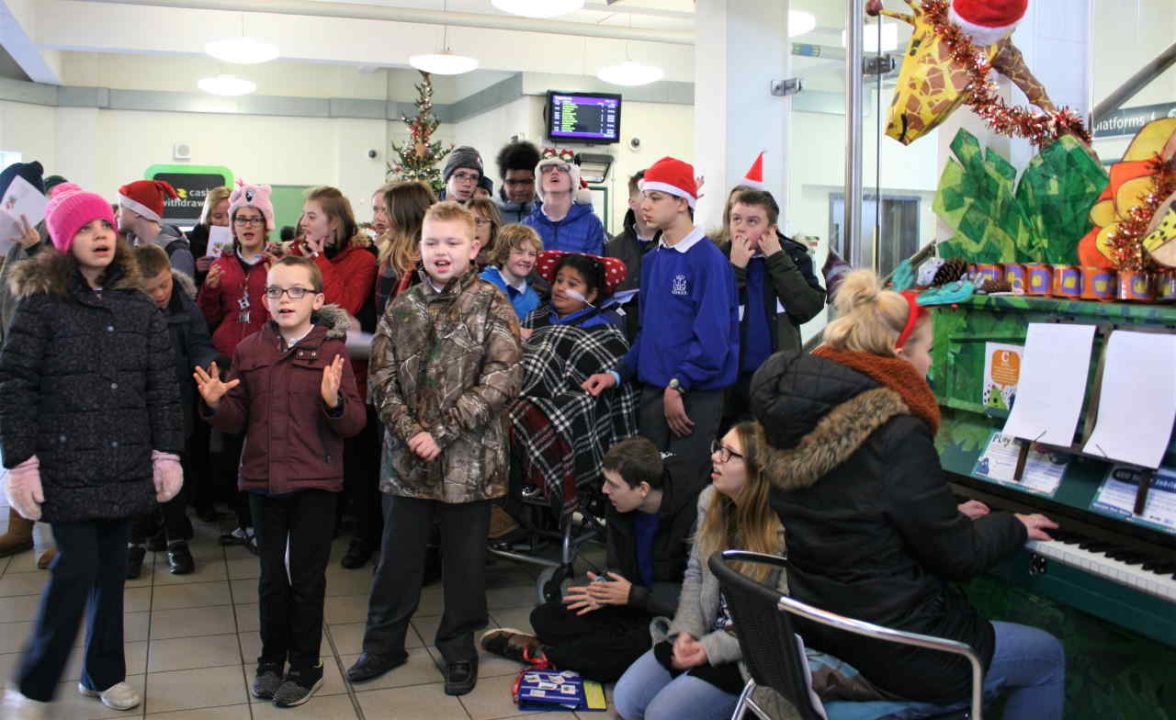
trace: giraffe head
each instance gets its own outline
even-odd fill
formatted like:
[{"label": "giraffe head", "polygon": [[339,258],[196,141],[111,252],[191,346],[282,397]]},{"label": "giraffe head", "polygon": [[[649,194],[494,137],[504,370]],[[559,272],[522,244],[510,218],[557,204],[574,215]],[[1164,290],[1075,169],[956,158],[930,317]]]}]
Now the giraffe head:
[{"label": "giraffe head", "polygon": [[[900,72],[891,104],[885,133],[907,146],[939,125],[967,99],[970,80],[966,70],[953,63],[949,52],[921,7],[911,2],[913,15],[885,13],[908,23],[914,28]],[[989,62],[999,50],[999,43],[983,48]]]}]

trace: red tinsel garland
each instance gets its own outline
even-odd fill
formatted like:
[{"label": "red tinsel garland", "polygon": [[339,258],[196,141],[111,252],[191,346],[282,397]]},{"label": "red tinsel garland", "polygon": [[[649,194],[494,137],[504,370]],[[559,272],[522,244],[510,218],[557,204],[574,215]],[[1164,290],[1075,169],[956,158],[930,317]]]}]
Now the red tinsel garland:
[{"label": "red tinsel garland", "polygon": [[992,68],[969,37],[948,18],[948,3],[944,0],[923,0],[923,12],[949,51],[953,62],[966,70],[971,79],[969,87],[970,95],[966,102],[997,134],[1028,138],[1036,147],[1043,147],[1065,134],[1073,134],[1089,146],[1091,138],[1084,124],[1077,114],[1065,107],[1055,112],[1036,112],[1022,107],[1011,107],[997,95],[997,86],[987,78]]},{"label": "red tinsel garland", "polygon": [[1153,181],[1153,189],[1143,197],[1142,203],[1131,208],[1127,214],[1107,236],[1106,240],[1111,249],[1111,259],[1116,268],[1123,270],[1142,271],[1153,269],[1154,262],[1144,252],[1142,242],[1160,204],[1176,190],[1176,162],[1165,162],[1157,152],[1149,162],[1148,169]]}]

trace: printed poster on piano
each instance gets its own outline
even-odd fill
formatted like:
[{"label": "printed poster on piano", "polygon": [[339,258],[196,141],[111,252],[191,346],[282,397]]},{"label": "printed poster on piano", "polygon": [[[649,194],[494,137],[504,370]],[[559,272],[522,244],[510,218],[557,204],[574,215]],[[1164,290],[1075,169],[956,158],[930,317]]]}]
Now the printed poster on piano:
[{"label": "printed poster on piano", "polygon": [[985,346],[985,363],[982,404],[988,409],[1007,411],[1011,409],[1018,383],[1024,346],[989,342]]},{"label": "printed poster on piano", "polygon": [[1155,471],[1141,516],[1133,514],[1139,487],[1139,481],[1143,471],[1135,467],[1124,465],[1116,465],[1111,468],[1099,489],[1091,505],[1091,509],[1102,514],[1123,519],[1127,521],[1159,529],[1168,533],[1176,534],[1176,468],[1162,467]]},{"label": "printed poster on piano", "polygon": [[993,430],[985,450],[977,460],[973,469],[974,476],[1014,487],[1046,497],[1052,498],[1056,492],[1069,461],[1069,455],[1044,451],[1038,446],[1033,446],[1028,455],[1022,478],[1019,482],[1014,479],[1020,446],[1015,438]]}]

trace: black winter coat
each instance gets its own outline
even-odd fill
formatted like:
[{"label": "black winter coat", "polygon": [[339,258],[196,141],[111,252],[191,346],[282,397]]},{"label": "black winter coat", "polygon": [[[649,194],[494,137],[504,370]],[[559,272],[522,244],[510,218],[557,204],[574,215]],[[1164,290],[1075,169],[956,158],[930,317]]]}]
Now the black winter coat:
[{"label": "black winter coat", "polygon": [[[625,280],[617,287],[616,291],[624,291],[639,288],[644,255],[656,247],[662,233],[658,230],[651,241],[642,244],[637,238],[635,213],[631,209],[625,214],[622,232],[613,236],[605,246],[604,255],[621,259],[625,264],[627,270]],[[624,306],[624,332],[630,344],[634,343],[639,330],[639,298],[635,297]]]},{"label": "black winter coat", "polygon": [[221,367],[227,367],[229,359],[219,355],[212,344],[206,320],[195,300],[196,288],[194,281],[184,273],[172,270],[173,289],[170,301],[164,312],[175,357],[175,370],[180,393],[183,416],[183,426],[185,439],[192,434],[194,427],[197,395],[193,372],[196,365],[206,369],[212,361],[221,357]]},{"label": "black winter coat", "polygon": [[140,279],[125,243],[119,243],[115,258],[104,279],[101,294],[88,288],[73,258],[48,248],[14,270],[11,288],[20,300],[0,358],[0,440],[5,468],[13,468],[36,454],[44,493],[43,520],[51,523],[130,518],[151,511],[156,505],[151,456],[153,450],[178,454],[183,448],[182,422],[174,358],[165,318],[140,289]]},{"label": "black winter coat", "polygon": [[610,505],[607,514],[606,556],[609,570],[617,572],[632,582],[628,605],[656,616],[673,617],[683,577],[689,557],[696,518],[698,497],[702,489],[709,484],[709,478],[704,471],[689,468],[677,458],[671,457],[666,460],[666,476],[663,486],[663,500],[658,512],[659,522],[653,541],[653,587],[647,588],[638,584],[640,580],[634,524],[635,512],[621,514]]},{"label": "black winter coat", "polygon": [[[751,404],[758,420],[768,428],[773,446],[764,468],[774,485],[770,501],[787,532],[790,566],[788,575],[791,592],[799,600],[833,612],[890,627],[966,642],[977,650],[987,668],[994,650],[994,630],[954,583],[980,574],[1024,544],[1028,533],[1013,515],[997,511],[974,521],[960,513],[939,462],[928,422],[912,415],[898,393],[841,364],[814,356],[782,352],[772,356],[754,375]],[[801,630],[807,643],[850,663],[879,688],[912,700],[943,702],[967,698],[971,686],[969,666],[964,658],[864,639],[806,623]]]}]

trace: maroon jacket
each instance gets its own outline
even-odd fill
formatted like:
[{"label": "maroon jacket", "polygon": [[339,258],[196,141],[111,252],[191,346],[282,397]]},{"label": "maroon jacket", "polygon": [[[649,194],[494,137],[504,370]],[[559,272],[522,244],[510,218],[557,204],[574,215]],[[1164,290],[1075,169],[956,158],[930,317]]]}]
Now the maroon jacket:
[{"label": "maroon jacket", "polygon": [[[278,494],[314,488],[338,493],[343,488],[343,438],[358,434],[367,422],[364,401],[359,395],[344,341],[348,325],[346,313],[330,304],[317,313],[316,324],[309,335],[287,351],[272,321],[239,343],[233,357],[233,375],[243,381],[223,398],[214,413],[204,406],[201,411],[214,426],[228,433],[247,433],[239,471],[240,490]],[[339,354],[344,358],[341,407],[330,413],[320,396],[323,369]]]}]

